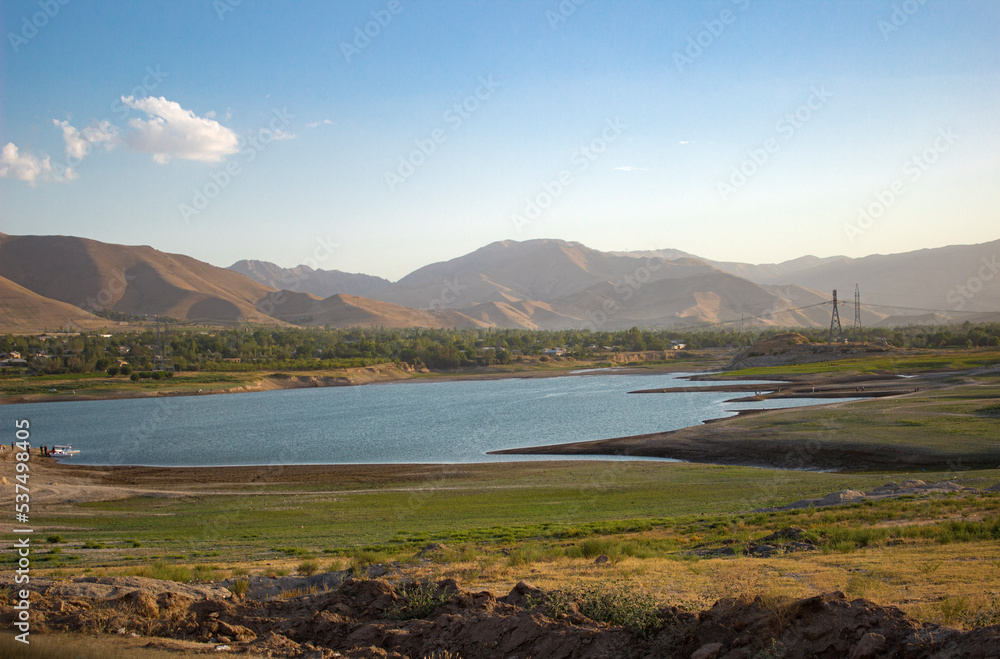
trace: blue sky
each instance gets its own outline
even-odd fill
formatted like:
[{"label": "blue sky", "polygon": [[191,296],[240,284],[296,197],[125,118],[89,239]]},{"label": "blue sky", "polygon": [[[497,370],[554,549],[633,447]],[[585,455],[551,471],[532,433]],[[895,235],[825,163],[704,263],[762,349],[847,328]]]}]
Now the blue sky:
[{"label": "blue sky", "polygon": [[1000,202],[1000,3],[933,0],[805,2],[598,2],[591,0],[500,2],[265,2],[226,0],[91,2],[84,0],[5,0],[0,9],[4,39],[0,61],[0,231],[12,234],[68,234],[183,253],[224,267],[241,258],[259,258],[290,267],[319,255],[318,266],[397,278],[425,264],[458,256],[500,239],[563,238],[604,250],[676,248],[714,259],[772,263],[806,254],[859,256],[997,239]]}]

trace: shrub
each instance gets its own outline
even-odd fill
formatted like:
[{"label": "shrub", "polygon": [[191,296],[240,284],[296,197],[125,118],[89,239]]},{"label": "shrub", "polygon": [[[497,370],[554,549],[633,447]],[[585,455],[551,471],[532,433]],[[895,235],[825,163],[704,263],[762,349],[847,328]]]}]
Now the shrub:
[{"label": "shrub", "polygon": [[439,589],[436,584],[428,583],[411,583],[405,585],[397,591],[400,599],[399,603],[395,608],[388,612],[386,617],[403,620],[425,617],[435,611],[450,598],[444,589]]},{"label": "shrub", "polygon": [[62,535],[54,534],[46,537],[46,541],[51,544],[60,543],[65,541]]},{"label": "shrub", "polygon": [[312,560],[307,560],[300,563],[297,567],[298,573],[306,576],[310,576],[317,573],[320,568],[318,561]]},{"label": "shrub", "polygon": [[228,588],[235,596],[243,596],[248,591],[249,585],[249,578],[238,578]]},{"label": "shrub", "polygon": [[659,607],[653,596],[625,583],[591,585],[570,591],[562,597],[557,596],[553,602],[555,613],[565,612],[560,610],[567,600],[576,602],[582,614],[596,621],[623,627],[643,638],[650,638],[663,626],[659,617]]}]

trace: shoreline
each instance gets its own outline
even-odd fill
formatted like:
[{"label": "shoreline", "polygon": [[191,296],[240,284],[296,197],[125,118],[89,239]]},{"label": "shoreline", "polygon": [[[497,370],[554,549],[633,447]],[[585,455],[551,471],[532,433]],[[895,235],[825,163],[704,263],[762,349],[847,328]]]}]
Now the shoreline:
[{"label": "shoreline", "polygon": [[[602,375],[649,375],[677,372],[702,373],[711,372],[713,366],[705,365],[703,370],[696,364],[666,364],[624,365],[599,368],[583,365],[556,369],[483,372],[439,372],[417,373],[399,368],[396,363],[328,372],[299,372],[279,378],[270,373],[261,372],[244,383],[230,387],[208,388],[211,384],[197,390],[194,385],[179,389],[146,390],[136,391],[118,390],[99,393],[66,393],[0,394],[0,405],[117,400],[252,393],[265,391],[357,386],[384,384],[520,379]],[[588,371],[584,373],[573,373],[580,370]]]},{"label": "shoreline", "polygon": [[[796,408],[782,408],[771,410],[751,410],[732,416],[706,420],[702,424],[669,431],[614,438],[490,451],[494,455],[545,455],[554,457],[576,455],[603,455],[670,458],[690,463],[852,473],[879,471],[891,472],[948,469],[959,465],[963,469],[991,469],[1000,464],[996,455],[990,452],[974,454],[954,449],[911,446],[902,453],[891,444],[863,441],[842,433],[818,439],[814,433],[800,437],[783,435],[778,429],[793,424],[816,423],[817,414],[843,408],[848,405],[893,397],[898,399],[946,387],[945,377],[954,377],[957,373],[927,374],[906,379],[909,386],[905,390],[890,389],[897,384],[892,380],[874,381],[867,377],[866,391],[844,391],[843,382],[815,384],[815,392],[787,391],[737,398],[726,402],[749,402],[770,399],[811,397],[822,398],[855,398],[863,400],[834,401]],[[748,385],[723,385],[719,388],[709,386],[635,392],[630,393],[672,393],[676,391],[744,391]],[[791,376],[801,384],[805,376]]]}]

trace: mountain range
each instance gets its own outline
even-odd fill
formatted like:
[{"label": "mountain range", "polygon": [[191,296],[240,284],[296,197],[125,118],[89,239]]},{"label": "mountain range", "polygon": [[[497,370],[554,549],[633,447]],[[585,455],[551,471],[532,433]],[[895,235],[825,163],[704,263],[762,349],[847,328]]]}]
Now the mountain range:
[{"label": "mountain range", "polygon": [[106,312],[136,316],[161,316],[208,325],[254,323],[284,326],[491,327],[542,329],[588,328],[612,330],[633,327],[709,327],[713,324],[822,327],[830,323],[832,289],[838,289],[844,326],[854,320],[854,284],[861,286],[863,324],[869,326],[1000,319],[1000,241],[859,258],[807,256],[777,264],[760,265],[713,261],[671,249],[636,252],[600,252],[578,243],[551,239],[497,242],[452,260],[427,265],[394,282],[375,276],[297,266],[285,269],[269,262],[243,260],[223,269],[184,255],[163,253],[148,246],[122,246],[69,236],[0,236],[0,332],[32,332],[65,327],[92,329],[109,326]]}]

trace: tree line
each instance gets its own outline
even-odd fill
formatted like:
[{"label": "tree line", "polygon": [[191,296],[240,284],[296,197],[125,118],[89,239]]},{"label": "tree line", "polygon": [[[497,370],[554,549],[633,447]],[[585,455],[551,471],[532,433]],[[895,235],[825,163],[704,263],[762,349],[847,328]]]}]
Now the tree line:
[{"label": "tree line", "polygon": [[[684,343],[686,351],[714,348],[739,348],[780,333],[796,330],[818,344],[827,341],[827,328],[781,328],[676,330],[672,329],[644,330],[635,327],[621,331],[492,329],[282,328],[240,326],[224,329],[170,329],[161,345],[152,329],[104,335],[89,333],[34,336],[12,335],[0,336],[0,353],[18,352],[27,362],[27,372],[43,374],[108,372],[113,374],[150,376],[167,365],[178,371],[314,370],[366,366],[388,362],[401,362],[441,370],[512,363],[542,355],[547,350],[561,348],[569,359],[597,358],[608,353],[671,350],[674,341]],[[1000,346],[1000,323],[864,329],[854,340],[881,343],[900,348],[956,348]]]}]

